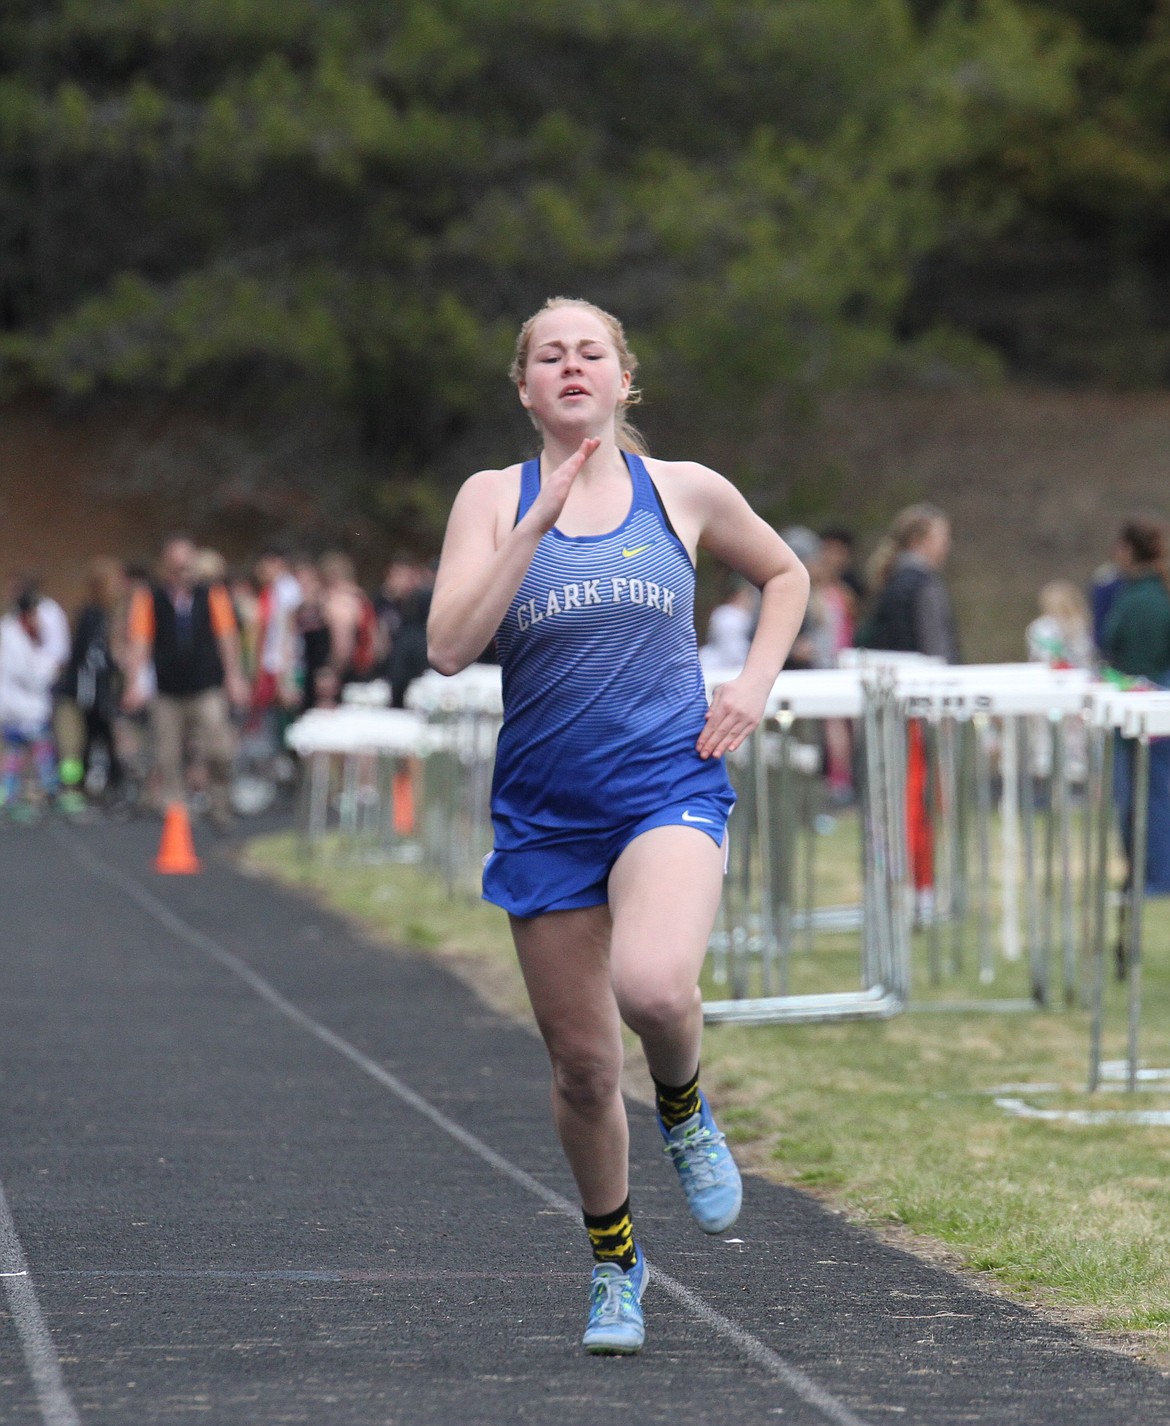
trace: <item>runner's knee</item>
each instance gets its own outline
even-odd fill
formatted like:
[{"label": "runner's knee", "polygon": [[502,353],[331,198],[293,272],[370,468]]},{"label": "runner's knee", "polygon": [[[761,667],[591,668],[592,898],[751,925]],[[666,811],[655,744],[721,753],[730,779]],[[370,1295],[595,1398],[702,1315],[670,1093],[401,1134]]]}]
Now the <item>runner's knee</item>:
[{"label": "runner's knee", "polygon": [[558,1097],[576,1112],[587,1117],[605,1111],[620,1093],[621,1061],[586,1050],[554,1054],[552,1060],[554,1085]]},{"label": "runner's knee", "polygon": [[672,984],[646,979],[641,979],[627,984],[614,986],[623,1020],[638,1035],[666,1033],[690,1018],[701,999],[698,989],[692,984]]}]

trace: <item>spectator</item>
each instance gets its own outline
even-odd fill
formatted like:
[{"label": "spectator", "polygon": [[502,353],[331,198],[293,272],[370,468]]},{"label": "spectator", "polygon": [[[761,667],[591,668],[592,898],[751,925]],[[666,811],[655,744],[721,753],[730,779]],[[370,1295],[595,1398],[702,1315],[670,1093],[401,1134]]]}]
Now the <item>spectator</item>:
[{"label": "spectator", "polygon": [[[324,613],[322,581],[316,565],[309,560],[296,563],[295,574],[302,599],[294,615],[294,636],[296,648],[296,681],[300,691],[300,712],[318,705],[318,686],[323,672],[330,669],[330,630]],[[331,675],[334,685],[337,679]]]},{"label": "spectator", "polygon": [[[76,814],[85,810],[85,802],[80,790],[83,777],[82,751],[84,734],[76,709],[69,701],[60,697],[59,690],[54,687],[52,725],[59,790],[57,804],[61,811]],[[18,592],[25,591],[36,601],[36,619],[43,652],[48,663],[55,671],[54,685],[62,675],[69,658],[71,641],[68,618],[61,605],[41,591],[39,576],[27,575],[18,581]]]},{"label": "spectator", "polygon": [[1108,559],[1095,570],[1090,584],[1089,597],[1094,645],[1099,654],[1103,651],[1105,625],[1115,599],[1124,584],[1119,563],[1119,541],[1115,540]]},{"label": "spectator", "polygon": [[851,619],[855,622],[867,595],[866,583],[856,566],[856,543],[854,533],[845,527],[835,525],[823,528],[819,533],[826,580],[840,585],[848,594]]},{"label": "spectator", "polygon": [[[938,507],[922,502],[900,511],[871,560],[870,575],[876,601],[868,622],[855,639],[861,647],[939,657],[950,664],[961,661],[952,605],[941,572],[950,550],[951,534],[949,519]],[[916,918],[921,925],[934,917],[933,840],[931,793],[924,727],[918,718],[908,723],[907,752],[906,826],[916,898]]]},{"label": "spectator", "polygon": [[116,713],[121,699],[121,672],[114,658],[115,623],[127,582],[122,566],[112,558],[92,560],[86,572],[87,600],[77,617],[70,658],[59,685],[59,692],[74,703],[83,722],[83,785],[88,786],[95,771],[95,752],[101,747],[105,760],[104,789],[112,800],[121,796],[124,774],[114,729]]},{"label": "spectator", "polygon": [[759,591],[749,582],[736,574],[728,579],[726,598],[712,610],[708,621],[706,641],[700,652],[700,659],[705,668],[717,670],[741,669],[746,659],[755,627],[759,603]]},{"label": "spectator", "polygon": [[834,665],[841,650],[852,646],[856,623],[864,595],[864,585],[854,568],[854,543],[852,534],[843,528],[834,526],[821,532],[820,596],[829,626]]},{"label": "spectator", "polygon": [[1040,615],[1028,625],[1026,633],[1028,656],[1031,661],[1045,663],[1056,668],[1092,668],[1094,647],[1087,601],[1075,584],[1067,580],[1055,580],[1043,586],[1038,595]]},{"label": "spectator", "polygon": [[214,577],[202,581],[208,583],[225,582],[238,629],[241,667],[245,677],[252,686],[258,674],[261,615],[258,588],[250,573],[237,570],[228,580],[226,576]]},{"label": "spectator", "polygon": [[194,576],[196,581],[210,586],[226,584],[228,576],[228,567],[226,557],[220,552],[210,547],[199,547],[194,553]]},{"label": "spectator", "polygon": [[[1130,518],[1122,527],[1115,549],[1122,584],[1113,600],[1102,631],[1103,651],[1109,666],[1121,674],[1163,687],[1170,687],[1170,592],[1167,587],[1167,542],[1165,526],[1156,517],[1144,516]],[[1148,894],[1170,895],[1170,738],[1151,741],[1146,886]],[[1132,858],[1133,770],[1133,740],[1118,739],[1114,790],[1119,809],[1126,854]]]},{"label": "spectator", "polygon": [[[59,672],[58,647],[47,635],[39,615],[40,598],[34,586],[26,585],[18,589],[12,611],[0,619],[0,728],[3,738],[3,778],[1,802],[7,814],[15,821],[28,821],[38,815],[44,803],[56,798],[60,786],[51,726],[53,709],[52,689]],[[41,804],[30,802],[21,794],[32,762],[40,785]]]},{"label": "spectator", "polygon": [[412,586],[401,601],[399,626],[388,652],[387,668],[393,707],[403,707],[406,690],[410,684],[428,669],[426,626],[429,614],[434,582],[434,568],[416,561],[413,566]]},{"label": "spectator", "polygon": [[255,575],[259,593],[257,603],[258,618],[257,671],[253,688],[251,712],[253,722],[266,728],[275,751],[279,751],[286,710],[294,708],[299,699],[296,683],[297,648],[295,615],[303,599],[301,586],[291,571],[286,553],[274,545],[261,553],[256,563]]},{"label": "spectator", "polygon": [[789,669],[831,668],[836,662],[830,618],[822,596],[823,577],[822,548],[819,538],[811,529],[803,526],[791,526],[781,531],[781,537],[797,556],[808,571],[810,580],[810,593],[802,626],[785,665]]},{"label": "spectator", "polygon": [[[810,528],[797,526],[782,531],[782,537],[807,568],[810,580],[809,599],[802,627],[786,664],[787,668],[830,668],[836,666],[842,639],[851,629],[843,599],[838,597],[835,567],[826,559],[823,542]],[[845,719],[825,719],[822,728],[824,769],[830,798],[835,806],[844,806],[852,802],[852,742],[849,724]]]},{"label": "spectator", "polygon": [[[1054,580],[1043,586],[1038,595],[1040,615],[1027,625],[1026,643],[1029,660],[1056,668],[1092,668],[1096,660],[1088,604],[1081,590],[1069,580]],[[1069,720],[1063,730],[1067,776],[1073,783],[1083,783],[1087,775],[1088,735],[1082,720]],[[1035,777],[1046,778],[1051,775],[1053,728],[1046,717],[1036,716],[1030,720],[1031,770]]]},{"label": "spectator", "polygon": [[[404,606],[418,586],[420,570],[416,560],[408,553],[401,551],[395,553],[386,568],[382,582],[372,600],[379,625],[383,646],[389,654],[402,623]],[[383,674],[389,682],[389,657]]]},{"label": "spectator", "polygon": [[377,621],[372,603],[355,582],[352,560],[342,553],[330,552],[318,562],[322,585],[322,608],[330,636],[329,664],[340,684],[367,681],[374,675],[381,647]]},{"label": "spectator", "polygon": [[147,658],[136,671],[137,696],[129,701],[134,704],[134,712],[129,711],[127,694],[132,663],[130,644],[130,614],[140,591],[150,591],[152,571],[144,564],[132,562],[125,565],[125,588],[112,624],[111,648],[115,664],[122,674],[122,696],[115,721],[115,731],[124,778],[125,810],[142,802],[150,803],[156,800],[157,777],[151,745],[150,711],[156,692],[156,684],[153,663]]},{"label": "spectator", "polygon": [[152,708],[155,755],[162,799],[165,804],[184,800],[184,749],[189,740],[209,771],[212,821],[221,829],[230,823],[229,793],[234,744],[228,701],[242,708],[248,702],[248,688],[241,671],[238,630],[228,595],[222,584],[208,584],[197,581],[195,545],[186,536],[174,536],[164,544],[159,565],[159,582],[136,593],[129,616],[130,653],[124,706],[131,712],[142,705],[141,669],[153,659],[157,688]]},{"label": "spectator", "polygon": [[950,519],[937,507],[921,502],[899,512],[871,561],[870,573],[876,601],[869,621],[856,639],[860,645],[873,649],[919,653],[939,657],[950,664],[961,661],[952,603],[941,573],[951,547]]}]

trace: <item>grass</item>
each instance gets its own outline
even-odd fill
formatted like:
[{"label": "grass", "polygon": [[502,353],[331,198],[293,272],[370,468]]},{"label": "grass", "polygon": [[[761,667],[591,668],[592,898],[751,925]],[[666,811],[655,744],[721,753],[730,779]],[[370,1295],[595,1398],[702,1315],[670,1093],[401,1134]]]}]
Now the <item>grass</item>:
[{"label": "grass", "polygon": [[[1003,1083],[1057,1083],[1060,1094],[1021,1096],[1043,1107],[1125,1108],[1131,1101],[1122,1093],[1084,1094],[1089,1018],[1081,1009],[1021,1014],[933,1010],[925,1005],[888,1022],[784,1027],[711,1026],[705,1034],[704,1075],[741,1162],[770,1178],[810,1188],[865,1224],[888,1230],[913,1248],[941,1244],[950,1263],[988,1275],[1015,1295],[1117,1339],[1142,1356],[1170,1365],[1170,1129],[1116,1124],[1087,1126],[1011,1118],[987,1091]],[[308,891],[387,939],[431,950],[470,978],[493,1004],[514,1016],[528,1014],[504,916],[491,907],[446,890],[420,868],[339,860],[327,853],[303,860],[291,835],[251,843],[248,866]],[[1146,1063],[1170,1066],[1170,905],[1156,900],[1147,911],[1142,1052]],[[796,957],[792,990],[847,988],[856,981],[856,954],[848,937],[818,936],[814,952]],[[979,985],[971,943],[964,971],[935,989],[917,983],[916,992],[943,1000],[1025,996],[1023,966],[1002,967],[994,985]],[[848,891],[852,831],[844,818],[839,833],[819,849],[836,892]],[[1111,983],[1105,1049],[1114,1059],[1124,1054],[1124,987]],[[1170,1108],[1170,1090],[1138,1094],[1140,1108]],[[915,947],[916,982],[927,959],[923,937]],[[709,982],[704,992],[714,999],[727,993]]]}]

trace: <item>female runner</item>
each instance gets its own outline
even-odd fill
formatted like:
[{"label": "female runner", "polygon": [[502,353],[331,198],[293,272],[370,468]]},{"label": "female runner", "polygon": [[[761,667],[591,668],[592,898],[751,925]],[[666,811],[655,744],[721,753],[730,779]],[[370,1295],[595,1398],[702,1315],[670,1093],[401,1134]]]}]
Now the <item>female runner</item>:
[{"label": "female runner", "polygon": [[[520,331],[511,376],[543,442],[539,459],[473,475],[459,492],[450,515],[429,618],[429,656],[434,668],[449,675],[472,663],[495,635],[503,667],[505,711],[492,789],[494,849],[485,863],[484,896],[508,912],[522,972],[551,1062],[553,1118],[579,1190],[595,1261],[584,1345],[589,1352],[636,1353],[645,1339],[640,1299],[648,1276],[628,1208],[628,1124],[620,1089],[623,1020],[639,1037],[654,1081],[660,1127],[693,1215],[706,1233],[721,1233],[737,1219],[742,1195],[739,1173],[698,1087],[702,1011],[698,982],[721,892],[727,821],[734,799],[721,758],[754,730],[806,608],[808,578],[801,563],[728,481],[698,463],[651,460],[626,418],[636,364],[618,320],[586,301],[551,299]],[[693,622],[694,560],[702,546],[762,590],[758,626],[742,673],[706,702]]]}]

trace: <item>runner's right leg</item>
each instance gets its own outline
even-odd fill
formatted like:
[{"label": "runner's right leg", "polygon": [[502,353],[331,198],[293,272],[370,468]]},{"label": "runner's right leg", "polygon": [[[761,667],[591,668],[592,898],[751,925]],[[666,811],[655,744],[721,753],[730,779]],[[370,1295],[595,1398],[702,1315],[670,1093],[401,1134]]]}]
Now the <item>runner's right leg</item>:
[{"label": "runner's right leg", "polygon": [[628,1125],[620,1088],[623,1054],[619,1013],[610,982],[608,956],[610,925],[608,907],[601,906],[512,919],[513,934],[533,1009],[552,1064],[552,1106],[558,1133],[578,1186],[595,1262],[590,1288],[590,1314],[582,1345],[595,1353],[630,1353],[639,1350],[645,1337],[640,1302],[647,1276],[642,1252],[634,1244],[628,1192]]},{"label": "runner's right leg", "polygon": [[608,958],[610,919],[606,905],[511,920],[513,935],[532,1007],[552,1065],[552,1104],[555,1123],[587,1213],[606,1214],[620,1205],[628,1193],[628,1127],[620,1085],[623,1060],[620,1019],[610,982]]}]

